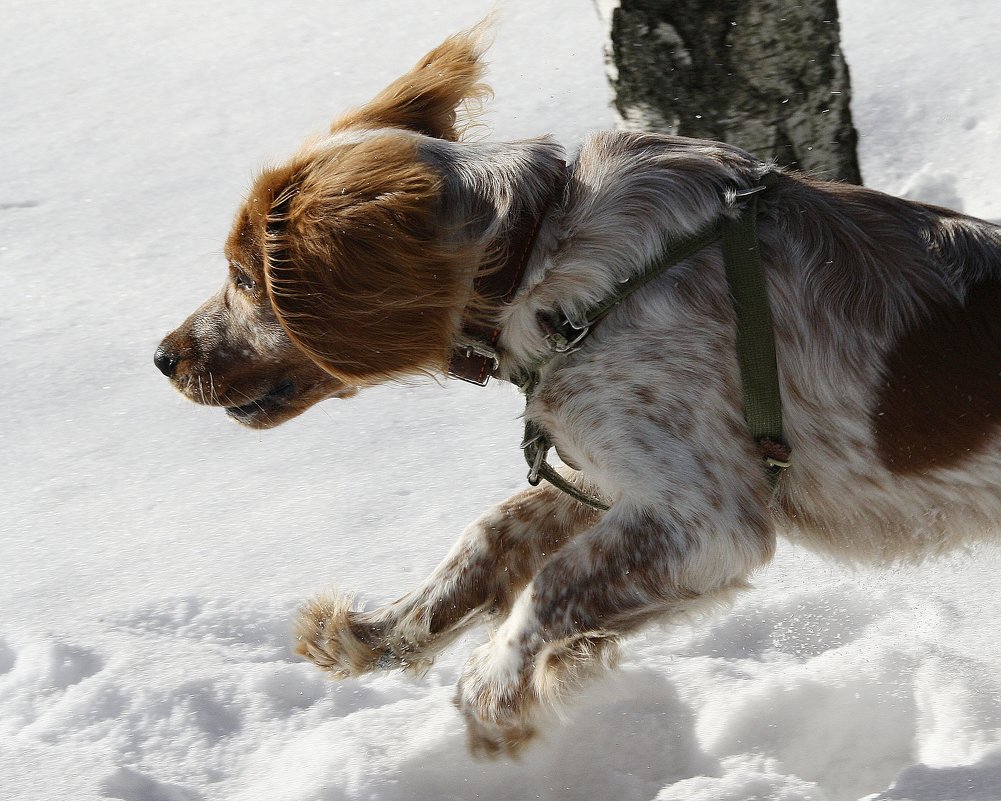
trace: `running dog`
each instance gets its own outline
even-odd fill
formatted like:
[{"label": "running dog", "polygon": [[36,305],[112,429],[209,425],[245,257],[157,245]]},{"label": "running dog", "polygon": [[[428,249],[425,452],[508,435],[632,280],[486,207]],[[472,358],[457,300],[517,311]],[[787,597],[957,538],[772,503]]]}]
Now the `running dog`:
[{"label": "running dog", "polygon": [[[276,426],[326,398],[351,396],[367,386],[423,373],[529,382],[526,419],[555,446],[566,465],[557,473],[580,497],[543,480],[472,522],[436,571],[410,594],[374,611],[353,610],[342,597],[317,598],[303,608],[296,633],[298,653],[337,678],[399,668],[419,671],[462,632],[485,621],[493,624],[488,641],[473,651],[461,675],[456,698],[475,752],[514,753],[536,734],[550,710],[596,673],[614,665],[620,640],[650,623],[682,619],[728,602],[773,555],[777,533],[851,562],[902,560],[990,533],[1001,519],[1001,228],[951,211],[779,170],[725,143],[626,132],[593,134],[572,157],[550,138],[500,143],[464,140],[456,112],[484,96],[482,35],[475,29],[446,40],[371,102],[336,119],[327,135],[309,141],[283,165],[262,171],[239,210],[225,249],[230,272],[224,287],[162,341],[154,361],[184,395],[255,429]],[[666,245],[739,217],[751,194],[757,203],[757,245],[770,311],[786,453],[766,464],[749,430],[737,343],[738,322],[719,242],[708,242],[605,312],[599,323],[568,342],[566,328],[660,259]]]}]

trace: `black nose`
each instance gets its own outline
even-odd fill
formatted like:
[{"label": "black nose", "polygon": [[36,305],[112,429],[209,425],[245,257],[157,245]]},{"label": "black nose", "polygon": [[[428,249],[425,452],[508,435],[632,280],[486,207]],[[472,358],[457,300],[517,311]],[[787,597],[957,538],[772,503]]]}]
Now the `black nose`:
[{"label": "black nose", "polygon": [[179,359],[178,354],[167,346],[161,344],[155,351],[153,360],[156,367],[168,378],[174,375]]}]

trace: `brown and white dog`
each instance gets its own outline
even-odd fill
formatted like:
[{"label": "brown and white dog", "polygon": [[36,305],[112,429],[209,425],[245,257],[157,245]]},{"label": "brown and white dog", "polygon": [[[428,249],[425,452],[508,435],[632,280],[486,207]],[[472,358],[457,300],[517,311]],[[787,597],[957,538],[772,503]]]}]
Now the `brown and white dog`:
[{"label": "brown and white dog", "polygon": [[[377,611],[356,611],[339,597],[306,605],[297,626],[298,653],[339,678],[385,669],[421,669],[462,632],[487,620],[497,627],[467,661],[456,695],[475,751],[514,752],[534,734],[546,711],[614,659],[619,640],[651,622],[683,618],[729,600],[774,553],[776,531],[842,559],[886,562],[920,555],[991,532],[1001,515],[1001,228],[943,209],[780,172],[760,199],[759,239],[772,313],[785,425],[795,462],[771,488],[745,421],[735,342],[735,319],[718,244],[684,260],[615,308],[578,350],[548,361],[525,414],[548,432],[568,465],[563,475],[609,503],[608,512],[594,510],[545,483],[520,493],[471,524],[437,570],[416,590]],[[480,40],[475,31],[448,39],[368,104],[334,121],[329,135],[310,141],[286,163],[259,175],[225,245],[230,273],[227,284],[160,344],[154,361],[184,395],[258,429],[277,425],[326,397],[346,397],[366,386],[419,373],[442,373],[460,340],[464,317],[477,315],[499,331],[497,377],[509,378],[551,352],[546,320],[558,313],[575,317],[658,256],[666,237],[684,236],[737,213],[737,193],[754,186],[769,167],[728,145],[652,134],[606,133],[590,137],[572,159],[548,137],[505,144],[461,141],[455,110],[483,93]],[[473,291],[477,275],[496,269],[528,228],[538,228],[513,300],[494,306]]]}]

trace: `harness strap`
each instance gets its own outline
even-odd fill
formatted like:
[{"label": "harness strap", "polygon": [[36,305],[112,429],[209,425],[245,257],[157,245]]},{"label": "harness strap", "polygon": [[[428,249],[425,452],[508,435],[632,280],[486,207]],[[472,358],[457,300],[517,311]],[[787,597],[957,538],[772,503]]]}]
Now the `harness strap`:
[{"label": "harness strap", "polygon": [[770,479],[773,483],[782,469],[789,467],[790,448],[784,443],[782,425],[782,409],[772,321],[764,273],[761,264],[757,230],[757,194],[767,186],[762,184],[750,194],[745,194],[746,205],[739,218],[724,226],[721,238],[726,274],[736,315],[736,352],[741,378],[746,419],[751,435],[762,453]]},{"label": "harness strap", "polygon": [[[580,322],[567,319],[548,325],[552,354],[536,365],[517,381],[529,400],[539,384],[541,367],[556,355],[574,352],[589,333],[592,327],[625,298],[668,269],[718,240],[723,251],[726,275],[737,320],[736,351],[741,378],[746,420],[752,436],[762,454],[770,483],[774,486],[781,471],[790,466],[791,450],[783,439],[781,402],[772,322],[757,236],[757,195],[772,183],[772,174],[766,173],[757,187],[736,194],[744,205],[737,220],[719,220],[690,237],[668,241],[661,256],[640,274],[622,283],[611,296],[587,310]],[[602,510],[610,508],[604,502],[583,492],[560,475],[545,459],[552,444],[547,432],[532,421],[526,420],[523,451],[530,468],[528,482],[534,486],[544,479],[581,502]]]},{"label": "harness strap", "polygon": [[584,492],[565,478],[547,462],[548,451],[553,447],[552,443],[544,429],[530,420],[526,420],[525,429],[525,437],[522,443],[523,452],[530,468],[527,480],[531,486],[537,486],[543,479],[568,495],[585,504],[601,510],[609,510],[609,506],[599,499]]},{"label": "harness strap", "polygon": [[720,239],[724,226],[722,222],[717,221],[688,237],[670,239],[666,241],[661,255],[642,272],[619,283],[615,290],[605,299],[589,308],[579,322],[566,319],[550,326],[549,338],[554,351],[561,353],[571,352],[590,333],[590,329],[627,297],[676,264],[694,255]]}]

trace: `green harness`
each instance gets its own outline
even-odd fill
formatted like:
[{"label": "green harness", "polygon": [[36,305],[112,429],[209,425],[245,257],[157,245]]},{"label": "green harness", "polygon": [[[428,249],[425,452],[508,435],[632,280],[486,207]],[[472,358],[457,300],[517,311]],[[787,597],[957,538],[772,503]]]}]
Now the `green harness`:
[{"label": "green harness", "polygon": [[[756,187],[736,193],[737,200],[744,202],[739,218],[718,220],[692,236],[668,241],[661,256],[638,275],[622,283],[613,294],[587,311],[581,321],[562,320],[554,325],[549,337],[552,352],[527,371],[513,379],[530,401],[539,387],[542,369],[551,359],[577,350],[596,324],[624,299],[673,266],[719,240],[724,256],[726,275],[737,320],[736,349],[742,384],[746,420],[752,437],[761,451],[769,480],[774,485],[780,473],[789,466],[790,449],[783,440],[781,403],[772,323],[757,237],[757,196],[773,182],[775,173],[766,173]],[[610,508],[603,501],[584,492],[566,479],[547,462],[547,455],[553,444],[547,432],[527,417],[522,448],[529,467],[528,482],[536,487],[543,479],[581,502],[602,510]]]}]

